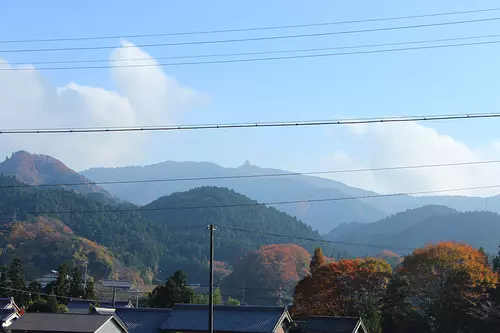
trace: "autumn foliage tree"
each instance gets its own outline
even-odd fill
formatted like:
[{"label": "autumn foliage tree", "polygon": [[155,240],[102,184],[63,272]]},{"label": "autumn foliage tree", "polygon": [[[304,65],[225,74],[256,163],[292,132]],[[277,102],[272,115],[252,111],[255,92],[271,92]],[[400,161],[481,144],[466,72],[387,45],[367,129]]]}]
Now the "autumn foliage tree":
[{"label": "autumn foliage tree", "polygon": [[313,272],[320,267],[326,264],[326,260],[325,256],[324,256],[321,248],[317,248],[314,250],[314,254],[310,262],[310,269],[311,273]]},{"label": "autumn foliage tree", "polygon": [[307,276],[299,282],[296,288],[292,313],[299,318],[312,315],[335,316],[355,316],[364,315],[365,310],[369,309],[378,313],[379,301],[384,292],[392,271],[391,266],[382,259],[372,258],[364,258],[365,259],[342,260],[325,264],[315,269],[314,274]]},{"label": "autumn foliage tree", "polygon": [[384,315],[383,320],[384,332],[390,333],[409,332],[476,332],[478,323],[472,314],[476,306],[487,300],[489,290],[494,287],[497,282],[497,276],[488,265],[483,252],[464,244],[444,242],[414,250],[412,254],[406,256],[401,266],[393,277],[387,291],[384,301]]},{"label": "autumn foliage tree", "polygon": [[[238,298],[242,302],[251,304],[272,305],[276,305],[281,297],[284,299],[292,295],[293,289],[296,283],[303,277],[310,273],[308,269],[310,258],[309,252],[300,246],[293,244],[275,244],[263,246],[259,250],[246,254],[234,267],[234,272],[221,282],[221,286],[223,294],[230,295],[234,298]],[[283,292],[280,296],[278,292],[279,288],[282,288]]]}]

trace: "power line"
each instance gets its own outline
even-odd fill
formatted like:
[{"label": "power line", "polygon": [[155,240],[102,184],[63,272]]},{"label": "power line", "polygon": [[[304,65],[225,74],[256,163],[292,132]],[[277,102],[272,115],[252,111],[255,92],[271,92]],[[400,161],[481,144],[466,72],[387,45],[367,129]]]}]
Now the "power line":
[{"label": "power line", "polygon": [[413,47],[392,49],[374,50],[350,52],[321,54],[301,55],[276,57],[258,58],[221,60],[209,61],[186,62],[168,63],[120,65],[85,66],[63,67],[42,67],[34,69],[30,68],[0,68],[0,71],[28,71],[41,70],[45,71],[52,70],[71,70],[94,69],[121,68],[157,67],[197,65],[234,63],[255,62],[285,60],[300,59],[341,56],[373,54],[393,52],[399,52],[416,50],[437,49],[481,45],[498,44],[500,41],[486,41],[484,42],[468,43],[445,45],[424,46],[420,47]]},{"label": "power line", "polygon": [[321,239],[307,238],[309,237],[288,236],[283,234],[263,232],[252,230],[230,227],[217,225],[217,228],[236,231],[241,232],[245,232],[263,235],[275,237],[288,238],[296,239],[314,242],[324,243],[328,243],[338,245],[359,246],[388,249],[409,250],[411,251],[415,248],[403,247],[392,246],[386,245],[379,245],[363,243],[359,243],[336,241],[332,241]]},{"label": "power line", "polygon": [[[124,45],[120,48],[139,47],[156,47],[175,46],[192,45],[211,44],[234,43],[256,41],[273,40],[290,39],[316,37],[338,35],[363,33],[372,32],[387,31],[408,29],[432,27],[464,24],[486,22],[496,21],[500,20],[500,17],[494,17],[492,18],[486,18],[470,20],[443,22],[424,24],[400,26],[379,28],[351,30],[318,33],[287,35],[267,36],[248,38],[232,39],[210,40],[203,40],[168,43],[161,43],[130,45]],[[118,47],[114,45],[106,45],[104,46],[68,47],[56,48],[15,49],[7,50],[0,50],[0,53],[17,53],[40,52],[68,51],[87,50],[93,50],[114,49]]]},{"label": "power line", "polygon": [[134,34],[128,35],[89,36],[39,39],[5,40],[0,40],[0,43],[20,43],[43,42],[77,41],[128,38],[164,37],[169,36],[189,35],[208,34],[257,31],[266,30],[274,30],[296,28],[303,28],[325,26],[361,23],[367,23],[374,22],[398,20],[422,18],[456,15],[499,11],[500,8],[488,8],[486,9],[479,9],[463,11],[447,12],[435,13],[416,15],[389,17],[341,21],[328,22],[273,26],[259,27],[215,30],[195,31],[174,32],[166,33]]},{"label": "power line", "polygon": [[471,113],[467,114],[445,114],[439,115],[417,116],[388,117],[384,118],[356,118],[350,119],[328,120],[296,121],[272,122],[208,124],[175,125],[153,126],[123,127],[114,127],[60,128],[30,129],[0,129],[0,134],[57,134],[68,133],[72,134],[79,133],[101,133],[124,132],[168,131],[189,130],[224,129],[268,127],[288,127],[311,126],[340,125],[351,125],[381,123],[415,122],[428,121],[449,120],[470,119],[493,118],[500,118],[500,113]]},{"label": "power line", "polygon": [[279,205],[303,203],[329,202],[362,199],[393,197],[412,195],[421,195],[439,193],[445,193],[472,190],[499,188],[500,185],[488,185],[486,186],[482,186],[459,188],[435,190],[420,191],[385,194],[379,194],[359,196],[315,199],[292,200],[282,201],[266,202],[260,203],[256,202],[240,204],[214,205],[186,206],[164,207],[159,207],[153,208],[149,207],[124,209],[107,209],[91,210],[69,211],[48,211],[4,212],[0,212],[0,215],[12,215],[15,213],[19,215],[55,214],[89,214],[113,212],[124,212],[157,211],[168,211],[191,210],[201,209],[222,208],[230,208],[275,205]]},{"label": "power line", "polygon": [[[500,37],[499,33],[491,35],[486,35],[463,37],[437,39],[397,42],[389,43],[369,44],[359,45],[341,46],[318,48],[294,49],[270,51],[252,52],[235,53],[187,55],[175,56],[165,56],[155,57],[154,60],[179,59],[202,58],[227,57],[274,54],[321,51],[334,50],[380,47],[429,43],[446,42],[477,39]],[[109,62],[111,63],[126,62],[151,61],[150,57],[146,58],[111,59],[89,60],[80,60],[50,61],[15,62],[9,62],[8,65],[26,65],[61,64],[88,63],[94,63]],[[109,66],[113,68],[117,66]]]},{"label": "power line", "polygon": [[322,171],[300,172],[289,172],[265,174],[254,174],[227,176],[188,177],[180,178],[149,179],[141,180],[106,181],[96,181],[69,183],[32,184],[2,185],[1,188],[10,188],[47,187],[70,186],[104,185],[121,184],[151,183],[189,181],[210,180],[240,179],[253,178],[281,177],[288,176],[301,176],[314,175],[335,174],[348,173],[365,172],[382,171],[399,170],[444,167],[456,166],[477,165],[483,165],[496,163],[500,163],[500,160],[490,160],[488,161],[480,161],[464,162],[450,163],[434,164],[412,165],[387,167],[369,168],[351,169]]}]

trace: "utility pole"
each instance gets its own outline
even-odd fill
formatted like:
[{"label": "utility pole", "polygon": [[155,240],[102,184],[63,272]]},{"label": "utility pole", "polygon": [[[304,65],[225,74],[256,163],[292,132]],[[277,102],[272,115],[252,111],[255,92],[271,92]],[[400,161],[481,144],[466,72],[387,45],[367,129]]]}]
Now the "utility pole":
[{"label": "utility pole", "polygon": [[113,308],[115,308],[116,296],[116,285],[113,285],[112,290],[113,290],[112,297],[112,304]]},{"label": "utility pole", "polygon": [[84,287],[86,290],[87,282],[87,268],[88,262],[86,259],[84,262]]},{"label": "utility pole", "polygon": [[214,231],[216,230],[215,226],[212,224],[208,226],[210,233],[210,258],[209,267],[210,271],[209,276],[209,305],[208,328],[208,333],[214,333],[214,321],[213,323],[214,315],[214,306],[213,301],[214,287],[213,289],[214,281],[213,263],[214,259]]},{"label": "utility pole", "polygon": [[139,287],[137,287],[136,292],[136,308],[140,307],[139,306]]}]

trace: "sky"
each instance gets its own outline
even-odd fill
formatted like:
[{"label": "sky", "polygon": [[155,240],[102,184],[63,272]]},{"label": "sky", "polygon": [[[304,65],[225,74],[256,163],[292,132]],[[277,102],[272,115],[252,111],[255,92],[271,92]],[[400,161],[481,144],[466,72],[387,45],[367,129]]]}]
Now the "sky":
[{"label": "sky", "polygon": [[[160,66],[165,63],[215,59],[160,59],[166,57],[350,46],[500,34],[500,20],[447,26],[275,40],[156,47],[141,45],[224,39],[233,39],[365,29],[500,17],[500,11],[428,18],[277,30],[79,41],[5,43],[14,40],[129,35],[233,29],[355,20],[471,10],[498,7],[495,1],[308,1],[141,1],[20,1],[0,3],[0,93],[0,128],[95,127],[281,121],[488,112],[497,112],[500,96],[498,59],[500,44],[302,59],[177,66]],[[236,167],[248,160],[255,165],[301,172],[479,161],[500,159],[499,119],[394,124],[189,131],[145,133],[38,135],[0,135],[0,155],[8,156],[17,149],[46,154],[60,159],[75,170],[101,166],[144,165],[167,160],[186,161],[210,161],[226,167]],[[384,193],[437,190],[500,184],[500,172],[497,163],[491,165],[340,174],[331,177],[351,185]],[[151,66],[136,68],[119,67],[94,69],[44,70],[39,68],[69,66],[34,64],[40,61],[104,60],[100,63],[68,65],[73,66],[124,64],[145,64]],[[105,45],[106,49],[39,52],[11,51],[27,49],[81,47]],[[456,191],[457,195],[490,195],[500,193],[500,188],[486,191]],[[475,41],[500,40],[499,36]]]}]

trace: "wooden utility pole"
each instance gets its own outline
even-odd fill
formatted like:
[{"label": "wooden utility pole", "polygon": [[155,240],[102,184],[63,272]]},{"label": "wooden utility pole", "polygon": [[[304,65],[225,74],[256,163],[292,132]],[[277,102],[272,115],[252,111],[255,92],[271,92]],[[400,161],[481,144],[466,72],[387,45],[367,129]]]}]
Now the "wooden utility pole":
[{"label": "wooden utility pole", "polygon": [[214,231],[216,230],[215,226],[212,224],[208,226],[210,233],[210,254],[209,271],[210,269],[209,278],[209,305],[208,328],[208,333],[214,333],[214,321],[213,323],[214,315],[214,307],[213,300],[214,288],[213,290],[214,280],[213,264],[214,258]]}]

